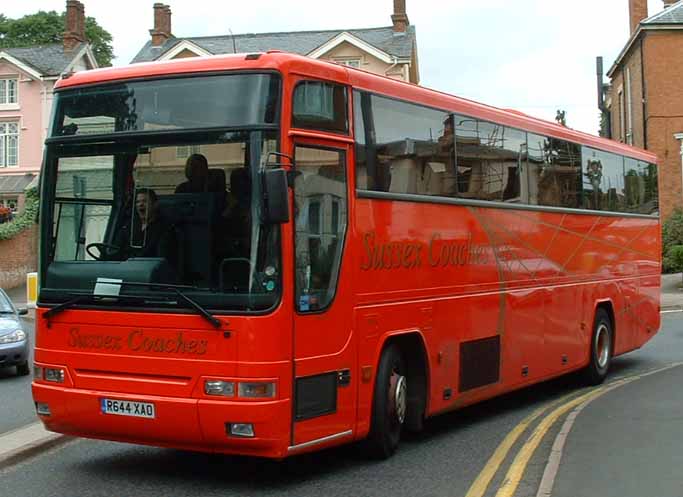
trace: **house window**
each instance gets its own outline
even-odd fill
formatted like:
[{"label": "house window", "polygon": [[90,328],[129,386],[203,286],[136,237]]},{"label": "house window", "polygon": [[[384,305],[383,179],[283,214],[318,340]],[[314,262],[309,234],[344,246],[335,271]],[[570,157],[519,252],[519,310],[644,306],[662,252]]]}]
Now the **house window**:
[{"label": "house window", "polygon": [[200,145],[191,145],[189,146],[180,146],[176,147],[176,158],[182,159],[186,159],[191,155],[200,153]]},{"label": "house window", "polygon": [[14,167],[18,166],[18,152],[19,130],[19,126],[17,122],[0,122],[0,167]]},{"label": "house window", "polygon": [[632,110],[632,94],[631,77],[630,68],[626,68],[625,93],[626,91],[626,113],[626,123],[625,127],[626,131],[625,138],[625,142],[630,145],[634,144],[633,143],[633,133]]},{"label": "house window", "polygon": [[350,59],[335,59],[335,61],[339,64],[355,68],[360,68],[361,62],[359,58],[354,58]]},{"label": "house window", "polygon": [[11,212],[16,214],[17,211],[18,199],[17,197],[9,197],[11,198],[0,199],[0,206],[4,207],[10,210]]},{"label": "house window", "polygon": [[10,104],[17,103],[17,79],[0,79],[0,104]]},{"label": "house window", "polygon": [[618,101],[619,123],[619,136],[622,143],[626,141],[626,132],[625,127],[626,129],[625,108],[625,100],[623,91],[619,89],[618,96]]}]

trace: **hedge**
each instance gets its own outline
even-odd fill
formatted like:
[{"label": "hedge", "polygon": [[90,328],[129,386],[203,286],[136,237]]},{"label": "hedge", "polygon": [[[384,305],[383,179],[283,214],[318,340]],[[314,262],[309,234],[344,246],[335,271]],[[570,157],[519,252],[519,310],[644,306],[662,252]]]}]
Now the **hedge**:
[{"label": "hedge", "polygon": [[25,200],[24,209],[22,213],[14,217],[12,221],[0,224],[0,240],[7,240],[11,239],[26,229],[33,225],[36,221],[39,208],[39,197],[37,188],[32,188],[25,191]]}]

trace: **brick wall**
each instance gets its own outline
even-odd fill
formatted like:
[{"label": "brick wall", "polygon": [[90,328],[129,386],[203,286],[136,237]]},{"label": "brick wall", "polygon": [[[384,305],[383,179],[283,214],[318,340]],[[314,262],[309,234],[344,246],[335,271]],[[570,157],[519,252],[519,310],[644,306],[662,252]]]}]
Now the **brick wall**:
[{"label": "brick wall", "polygon": [[[633,129],[634,146],[647,148],[658,156],[659,164],[659,181],[660,211],[662,219],[668,217],[675,207],[683,207],[683,182],[680,143],[673,137],[674,133],[683,133],[683,65],[679,61],[679,56],[683,51],[683,32],[671,30],[654,31],[650,30],[641,34],[640,38],[626,55],[612,77],[611,102],[613,140],[619,140],[622,135],[620,127],[618,89],[627,89],[624,80],[626,67],[630,68],[631,78]],[[642,84],[644,71],[645,89]]]},{"label": "brick wall", "polygon": [[38,241],[38,230],[37,226],[32,226],[10,240],[0,240],[0,288],[9,289],[24,284],[28,272],[36,271],[37,265]]}]

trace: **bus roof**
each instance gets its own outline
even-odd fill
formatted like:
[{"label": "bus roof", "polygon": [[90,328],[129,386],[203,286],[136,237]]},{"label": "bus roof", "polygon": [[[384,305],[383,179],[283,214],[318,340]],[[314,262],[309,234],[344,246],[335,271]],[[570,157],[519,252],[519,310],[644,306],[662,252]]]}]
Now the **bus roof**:
[{"label": "bus roof", "polygon": [[656,155],[648,151],[579,131],[513,110],[502,109],[395,79],[326,61],[278,51],[270,51],[265,53],[251,54],[235,54],[177,59],[168,61],[143,63],[120,67],[90,70],[64,76],[54,87],[58,90],[78,86],[126,80],[198,73],[237,70],[273,70],[288,74],[296,74],[348,84],[355,88],[444,110],[482,119],[525,130],[636,158],[648,162],[657,163]]}]

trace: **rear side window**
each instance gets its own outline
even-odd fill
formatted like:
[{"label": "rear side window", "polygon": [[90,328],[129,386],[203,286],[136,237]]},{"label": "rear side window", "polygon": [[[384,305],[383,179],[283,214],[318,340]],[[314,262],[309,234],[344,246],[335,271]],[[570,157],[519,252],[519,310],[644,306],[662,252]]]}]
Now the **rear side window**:
[{"label": "rear side window", "polygon": [[295,88],[293,98],[293,112],[292,127],[318,130],[336,133],[348,134],[348,119],[347,104],[348,100],[346,86],[317,81],[301,81]]}]

